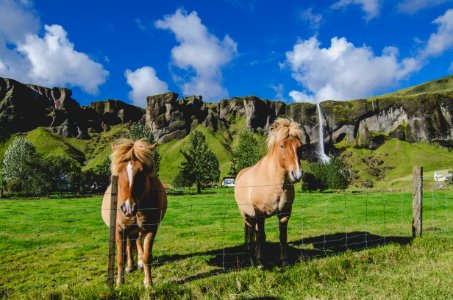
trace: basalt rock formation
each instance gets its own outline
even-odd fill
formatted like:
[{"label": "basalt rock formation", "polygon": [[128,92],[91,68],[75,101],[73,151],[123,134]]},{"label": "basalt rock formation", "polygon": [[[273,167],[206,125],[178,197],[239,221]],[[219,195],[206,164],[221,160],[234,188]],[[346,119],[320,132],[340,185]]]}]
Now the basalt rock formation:
[{"label": "basalt rock formation", "polygon": [[142,119],[144,115],[144,110],[140,108],[130,105],[118,100],[111,100],[95,102],[86,107],[80,106],[78,102],[73,99],[71,90],[63,88],[48,88],[35,85],[31,85],[23,84],[15,80],[6,78],[0,78],[0,137],[4,137],[12,133],[29,131],[41,126],[47,127],[63,136],[68,137],[87,138],[89,129],[98,132],[104,130],[113,125],[130,122],[136,122]]},{"label": "basalt rock formation", "polygon": [[[325,141],[327,148],[333,151],[332,145],[341,141],[360,147],[375,149],[387,139],[392,137],[411,142],[437,142],[443,145],[453,146],[453,92],[423,94],[407,97],[390,96],[373,100],[333,101],[325,101],[320,104],[326,121],[323,125]],[[313,148],[317,144],[319,136],[318,131],[319,125],[315,104],[305,103],[286,104],[280,101],[263,100],[253,96],[241,98],[237,97],[215,103],[206,103],[202,101],[201,96],[178,99],[178,95],[173,92],[160,95],[147,97],[146,121],[154,133],[157,140],[161,143],[187,136],[199,123],[213,130],[228,130],[231,124],[239,118],[245,119],[245,127],[256,132],[265,132],[275,119],[279,117],[285,117],[290,118],[300,123],[305,134],[304,142],[309,148]]]}]

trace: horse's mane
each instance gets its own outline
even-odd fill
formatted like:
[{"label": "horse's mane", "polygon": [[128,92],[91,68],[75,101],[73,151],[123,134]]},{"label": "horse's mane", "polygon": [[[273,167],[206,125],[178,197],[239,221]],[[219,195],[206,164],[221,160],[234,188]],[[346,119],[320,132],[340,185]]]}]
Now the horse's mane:
[{"label": "horse's mane", "polygon": [[282,141],[286,139],[291,136],[296,138],[301,139],[303,135],[300,124],[289,119],[281,118],[275,120],[270,129],[267,138],[267,149],[271,149],[273,145]]},{"label": "horse's mane", "polygon": [[121,139],[116,142],[114,146],[114,150],[111,156],[111,169],[112,175],[118,175],[120,164],[132,160],[137,160],[149,167],[154,169],[152,149],[145,139],[142,139],[134,141],[129,139]]}]

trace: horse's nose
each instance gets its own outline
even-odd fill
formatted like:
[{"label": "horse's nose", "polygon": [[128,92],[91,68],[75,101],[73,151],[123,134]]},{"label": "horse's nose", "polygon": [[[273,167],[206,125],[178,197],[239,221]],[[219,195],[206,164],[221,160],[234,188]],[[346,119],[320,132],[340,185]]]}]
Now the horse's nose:
[{"label": "horse's nose", "polygon": [[292,181],[296,182],[300,181],[301,178],[303,173],[301,169],[296,169],[298,170],[291,170],[290,174],[291,176]]},{"label": "horse's nose", "polygon": [[131,205],[129,200],[126,200],[125,202],[120,205],[120,209],[123,214],[128,217],[133,216],[137,213],[137,207],[135,203],[134,203]]}]

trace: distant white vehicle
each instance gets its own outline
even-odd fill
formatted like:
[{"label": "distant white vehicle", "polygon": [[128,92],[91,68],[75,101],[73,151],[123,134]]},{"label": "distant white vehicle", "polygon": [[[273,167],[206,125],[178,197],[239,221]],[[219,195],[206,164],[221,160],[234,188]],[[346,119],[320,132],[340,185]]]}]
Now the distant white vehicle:
[{"label": "distant white vehicle", "polygon": [[448,172],[450,171],[435,171],[434,174],[434,181],[439,182],[444,182],[450,178],[451,178],[452,175]]},{"label": "distant white vehicle", "polygon": [[221,184],[222,187],[234,187],[235,185],[235,178],[231,177],[224,177]]}]

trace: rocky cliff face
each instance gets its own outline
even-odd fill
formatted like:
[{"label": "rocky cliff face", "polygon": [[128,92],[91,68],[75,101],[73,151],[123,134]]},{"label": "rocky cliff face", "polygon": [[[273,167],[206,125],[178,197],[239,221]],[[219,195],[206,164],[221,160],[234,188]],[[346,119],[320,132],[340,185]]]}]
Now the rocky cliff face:
[{"label": "rocky cliff face", "polygon": [[[449,93],[430,94],[407,97],[391,97],[374,100],[332,101],[326,101],[320,104],[326,121],[323,125],[325,140],[328,149],[333,150],[333,144],[343,141],[357,146],[375,149],[387,138],[393,137],[410,142],[438,142],[444,145],[453,145],[453,92]],[[175,92],[147,97],[146,121],[153,131],[158,141],[162,143],[186,136],[196,125],[201,124],[214,130],[228,130],[231,124],[238,118],[244,118],[246,128],[258,132],[266,131],[272,122],[278,117],[288,117],[300,123],[305,134],[304,143],[310,148],[316,147],[319,137],[318,133],[319,125],[316,105],[307,103],[286,104],[278,101],[263,100],[256,97],[233,98],[229,100],[223,100],[218,103],[204,103],[200,97],[191,97],[178,99]]]},{"label": "rocky cliff face", "polygon": [[63,88],[48,88],[35,85],[26,85],[11,79],[4,78],[0,78],[0,137],[17,132],[25,132],[40,126],[48,127],[52,130],[66,137],[88,138],[88,130],[92,130],[98,132],[107,128],[112,125],[130,122],[136,122],[142,119],[144,115],[144,110],[140,108],[130,105],[118,100],[110,100],[92,103],[86,107],[80,106],[78,102],[73,99],[71,90]]}]

